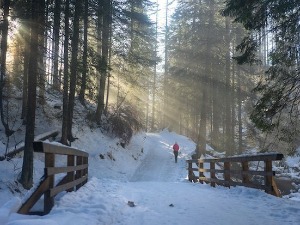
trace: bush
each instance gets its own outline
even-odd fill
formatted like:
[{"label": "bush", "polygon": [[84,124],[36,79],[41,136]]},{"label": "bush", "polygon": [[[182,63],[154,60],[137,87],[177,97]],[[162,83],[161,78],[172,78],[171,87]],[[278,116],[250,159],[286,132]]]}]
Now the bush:
[{"label": "bush", "polygon": [[139,116],[136,110],[129,106],[124,106],[126,107],[122,107],[115,109],[113,109],[108,116],[109,130],[112,136],[119,137],[121,142],[119,143],[124,147],[129,143],[134,133],[138,131],[142,128],[142,124],[140,123]]}]

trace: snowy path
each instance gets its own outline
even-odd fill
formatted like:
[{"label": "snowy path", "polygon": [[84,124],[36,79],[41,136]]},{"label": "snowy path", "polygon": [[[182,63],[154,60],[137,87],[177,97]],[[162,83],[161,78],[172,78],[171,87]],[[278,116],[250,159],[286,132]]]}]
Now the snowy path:
[{"label": "snowy path", "polygon": [[[124,181],[112,176],[104,178],[100,175],[94,176],[82,187],[76,192],[68,193],[58,197],[55,201],[55,206],[49,214],[43,217],[35,216],[28,216],[11,213],[13,206],[13,201],[4,207],[0,208],[0,224],[13,225],[117,225],[208,225],[230,225],[234,224],[241,225],[298,225],[300,220],[300,201],[294,201],[289,199],[277,198],[258,190],[240,187],[230,189],[223,187],[212,188],[208,185],[188,182],[186,178],[185,157],[194,149],[194,144],[186,138],[180,136],[163,134],[148,134],[144,146],[147,153],[143,160],[132,175],[128,174],[129,179]],[[181,153],[177,165],[174,161],[171,146],[175,139],[181,144]],[[133,201],[136,207],[130,207],[127,201]],[[9,215],[6,219],[5,215]]]},{"label": "snowy path", "polygon": [[[190,225],[210,225],[214,224],[219,225],[230,225],[234,224],[241,225],[298,225],[300,220],[300,203],[298,202],[274,197],[254,189],[239,188],[229,189],[220,187],[216,188],[212,188],[207,185],[203,185],[184,182],[172,183],[174,182],[156,182],[152,181],[140,182],[125,182],[105,181],[94,178],[83,187],[76,193],[74,192],[64,196],[48,216],[43,217],[43,221],[48,218],[51,222],[55,221],[59,224],[64,224],[80,225],[84,224],[95,225],[181,225],[185,224]],[[128,207],[127,201],[134,201],[136,207]],[[32,225],[49,224],[30,221],[30,223],[23,223]],[[18,223],[10,225],[20,225]],[[48,223],[52,225],[57,223]]]},{"label": "snowy path", "polygon": [[130,181],[135,182],[147,181],[166,182],[172,182],[181,181],[187,174],[186,167],[185,158],[183,158],[184,153],[180,153],[178,157],[178,163],[175,163],[174,156],[172,150],[172,143],[165,144],[169,142],[161,142],[161,139],[156,140],[155,136],[151,137],[150,135],[146,141],[145,146],[150,149],[146,149],[148,153],[147,155],[130,180]]}]

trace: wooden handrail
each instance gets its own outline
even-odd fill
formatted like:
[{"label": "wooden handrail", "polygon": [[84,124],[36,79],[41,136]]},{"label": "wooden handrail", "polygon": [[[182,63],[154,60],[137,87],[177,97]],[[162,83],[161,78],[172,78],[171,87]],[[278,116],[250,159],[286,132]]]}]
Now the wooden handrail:
[{"label": "wooden handrail", "polygon": [[267,154],[249,155],[239,156],[235,156],[223,158],[214,158],[204,159],[200,159],[197,161],[210,162],[241,162],[260,161],[273,161],[282,160],[283,158],[283,154],[275,153],[269,153]]},{"label": "wooden handrail", "polygon": [[[18,213],[23,214],[31,214],[44,215],[49,213],[54,205],[54,197],[59,193],[63,191],[72,191],[77,190],[87,182],[88,178],[88,158],[89,154],[83,151],[73,148],[61,145],[48,143],[49,142],[39,142],[33,142],[34,152],[45,153],[45,169],[43,178],[38,186],[31,196],[28,198],[18,211]],[[29,212],[32,208],[41,197],[44,194],[44,210],[41,212]],[[66,166],[60,167],[55,167],[55,155],[67,155],[67,161]],[[65,177],[55,186],[54,184],[55,178],[55,174],[66,173]]]},{"label": "wooden handrail", "polygon": [[[230,188],[230,186],[242,186],[260,189],[265,190],[265,192],[272,194],[279,197],[280,193],[278,189],[274,179],[275,173],[272,169],[272,162],[284,159],[283,158],[283,154],[271,153],[265,154],[236,156],[223,158],[195,159],[187,160],[188,166],[188,177],[190,181],[204,183],[202,182],[210,183],[213,188],[216,184],[225,186]],[[255,162],[264,161],[264,170],[257,171],[255,170],[250,170],[249,165],[250,162]],[[257,183],[253,182],[251,178],[258,177],[263,177],[263,183]],[[240,169],[235,168],[238,166],[233,166],[233,163],[239,164]],[[199,171],[199,176],[194,175],[194,171]],[[204,173],[209,173],[209,178],[205,177]],[[223,168],[215,168],[216,164],[221,166]],[[193,168],[193,164],[197,164],[197,168]],[[204,168],[205,165],[209,165],[209,168]],[[220,178],[220,174],[223,175]]]},{"label": "wooden handrail", "polygon": [[38,141],[40,142],[33,142],[34,152],[47,153],[62,155],[72,155],[77,156],[88,157],[89,154],[86,152],[73,148],[63,145],[56,144],[52,144],[48,142],[42,142]]},{"label": "wooden handrail", "polygon": [[[2,156],[0,156],[0,161],[3,161],[6,157],[11,158],[15,156],[17,154],[24,150],[25,144],[24,142],[20,142],[14,147],[9,150],[8,151],[6,155]],[[47,139],[56,137],[59,133],[59,131],[58,130],[55,130],[51,131],[38,135],[33,139],[36,141],[42,141],[47,140]]]}]

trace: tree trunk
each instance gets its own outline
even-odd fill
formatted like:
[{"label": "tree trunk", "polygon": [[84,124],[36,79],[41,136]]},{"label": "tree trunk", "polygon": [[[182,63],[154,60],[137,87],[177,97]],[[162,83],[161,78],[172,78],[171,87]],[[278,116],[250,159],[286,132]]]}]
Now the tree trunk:
[{"label": "tree trunk", "polygon": [[[24,31],[20,33],[24,41],[24,46],[23,59],[24,57],[23,66],[23,84],[22,89],[23,87],[22,94],[22,106],[21,119],[23,119],[23,125],[27,124],[26,123],[27,108],[28,102],[27,104],[28,98],[27,99],[28,93],[28,69],[29,63],[30,49],[29,51],[30,36],[29,32],[25,32],[30,29],[29,25],[30,15],[29,10],[24,12],[26,13],[25,14],[22,21],[21,20],[21,25],[24,29]],[[26,7],[29,8],[30,7],[29,0],[25,3],[29,6]]]},{"label": "tree trunk", "polygon": [[[235,64],[233,64],[232,60],[230,60],[231,68],[231,86],[230,88],[231,96],[229,99],[231,110],[231,126],[229,140],[229,145],[232,152],[232,154],[235,154],[236,152],[235,141],[235,137],[236,119],[236,107],[237,103],[236,86],[236,73]],[[230,44],[231,46],[231,43]]]},{"label": "tree trunk", "polygon": [[[110,11],[109,18],[109,42],[108,47],[109,45],[108,56],[108,68],[112,67],[111,66],[112,48],[112,18],[113,12],[112,1],[110,1],[110,6],[109,13]],[[107,114],[108,110],[109,97],[110,91],[110,78],[111,76],[110,69],[107,74],[107,86],[106,99],[104,113]]]},{"label": "tree trunk", "polygon": [[85,93],[86,89],[87,77],[87,73],[88,69],[87,64],[87,57],[88,43],[87,39],[88,29],[88,0],[85,0],[84,16],[84,28],[83,53],[83,69],[82,74],[81,87],[79,95],[79,99],[82,104],[84,105]]},{"label": "tree trunk", "polygon": [[230,79],[231,79],[230,68],[230,40],[229,31],[230,33],[229,26],[229,20],[230,19],[226,18],[225,23],[226,28],[225,41],[226,52],[225,59],[225,84],[226,92],[225,90],[226,95],[225,108],[225,145],[226,153],[227,155],[231,155],[233,154],[233,150],[231,144],[231,94],[232,94],[230,88],[231,84]]},{"label": "tree trunk", "polygon": [[163,88],[163,101],[162,120],[162,124],[165,129],[168,125],[168,117],[167,113],[169,110],[169,94],[170,94],[168,90],[168,74],[169,68],[168,57],[168,40],[169,36],[168,19],[168,0],[166,0],[165,20],[165,38],[164,42],[165,46],[164,45],[165,50],[164,59],[164,69]]},{"label": "tree trunk", "polygon": [[[211,63],[209,57],[206,57],[205,69],[204,73],[206,77],[204,77],[202,84],[202,95],[200,119],[200,123],[198,136],[197,147],[197,153],[199,158],[206,150],[207,138],[207,128],[208,112],[207,114],[208,107],[210,107],[209,103],[208,88],[210,85],[211,72],[212,68],[211,67]],[[210,34],[211,36],[210,27],[214,25],[213,24],[215,10],[214,8],[215,4],[214,1],[210,1],[209,4],[209,15],[207,28],[206,44],[205,51],[207,54],[211,54],[212,44],[210,40]]]},{"label": "tree trunk", "polygon": [[28,34],[25,33],[24,36],[24,57],[24,64],[23,79],[23,83],[22,102],[22,108],[21,119],[23,119],[23,124],[26,124],[26,120],[28,100],[27,95],[28,97],[28,74],[29,56],[29,39]]},{"label": "tree trunk", "polygon": [[[106,99],[104,113],[107,114],[108,110],[109,97],[110,91],[110,79],[111,75],[109,70],[108,72],[107,81],[106,95]],[[112,53],[111,55],[112,50],[111,45],[112,47],[112,26],[110,26],[109,43],[109,53],[108,66],[110,69],[111,65],[111,59]]]},{"label": "tree trunk", "polygon": [[39,76],[38,83],[39,91],[38,100],[39,104],[43,105],[46,103],[45,96],[45,83],[46,75],[45,70],[46,72],[46,66],[45,59],[47,43],[46,28],[46,9],[45,0],[42,0],[40,4],[41,4],[40,7],[39,20],[41,24],[39,28],[40,28],[39,34],[40,34],[39,40],[39,44],[38,45],[40,49],[39,52],[40,53],[38,59],[38,72]]},{"label": "tree trunk", "polygon": [[2,29],[1,48],[1,59],[0,64],[1,62],[1,66],[0,73],[1,71],[0,82],[0,107],[1,121],[5,129],[5,133],[8,138],[13,132],[10,129],[7,121],[5,121],[4,113],[3,100],[3,94],[5,83],[6,81],[7,83],[6,72],[6,61],[7,47],[8,27],[8,18],[9,14],[10,0],[4,0],[3,5],[3,18]]},{"label": "tree trunk", "polygon": [[242,127],[242,104],[241,81],[241,77],[240,66],[237,66],[237,95],[238,113],[238,154],[240,154],[242,153],[243,145],[243,132]]},{"label": "tree trunk", "polygon": [[[152,94],[152,108],[151,129],[152,133],[154,131],[155,123],[155,113],[156,95],[156,85],[157,69],[157,65],[155,61],[154,68],[153,77]],[[158,7],[156,10],[156,14],[155,31],[155,39],[154,54],[154,58],[156,61],[157,55],[157,51],[158,45],[157,47],[158,35]]]},{"label": "tree trunk", "polygon": [[59,50],[59,40],[60,24],[61,16],[60,18],[61,8],[61,0],[55,0],[54,17],[53,36],[52,48],[53,52],[52,51],[53,57],[53,87],[55,90],[59,90],[60,88],[60,82],[58,70],[58,66]]},{"label": "tree trunk", "polygon": [[27,189],[31,188],[33,183],[33,144],[34,138],[35,120],[36,98],[36,91],[38,71],[37,72],[38,66],[37,60],[38,58],[38,30],[39,32],[38,25],[38,14],[40,7],[40,0],[32,0],[31,11],[32,17],[31,15],[30,36],[30,54],[29,58],[28,79],[28,102],[27,113],[26,120],[27,122],[26,127],[25,142],[23,164],[21,177],[20,182],[26,190]]},{"label": "tree trunk", "polygon": [[62,132],[61,143],[67,145],[68,143],[68,130],[69,124],[68,126],[69,121],[68,112],[68,103],[69,83],[69,57],[68,59],[69,51],[69,4],[70,4],[69,0],[66,0],[65,3],[65,24],[64,22],[65,28],[64,51],[64,68],[63,89],[63,115],[62,128]]},{"label": "tree trunk", "polygon": [[111,4],[110,0],[104,0],[103,5],[103,21],[102,42],[102,56],[100,68],[100,74],[101,74],[99,87],[98,98],[97,97],[98,103],[96,113],[96,119],[99,124],[101,121],[101,117],[103,113],[105,105],[104,101],[105,99],[105,90],[107,74],[108,64],[109,41],[109,37],[110,17],[110,10]]},{"label": "tree trunk", "polygon": [[79,35],[79,22],[81,13],[81,9],[83,0],[76,0],[75,5],[75,9],[73,27],[72,48],[71,58],[70,79],[70,88],[68,104],[68,121],[69,119],[68,126],[68,139],[72,142],[74,138],[72,134],[72,125],[74,108],[75,100],[75,92],[77,79],[77,75],[78,67],[77,68],[78,63],[77,54],[78,56]]}]

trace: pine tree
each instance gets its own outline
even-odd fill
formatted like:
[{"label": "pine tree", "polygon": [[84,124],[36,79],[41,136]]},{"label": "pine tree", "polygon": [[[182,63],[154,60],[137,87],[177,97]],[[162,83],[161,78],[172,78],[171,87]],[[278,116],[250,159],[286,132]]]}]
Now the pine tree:
[{"label": "pine tree", "polygon": [[3,22],[2,27],[1,48],[1,58],[0,65],[1,63],[0,72],[0,111],[1,121],[5,129],[5,133],[8,138],[13,132],[9,127],[9,125],[4,115],[3,93],[4,91],[5,82],[7,83],[8,81],[6,71],[6,61],[7,49],[8,29],[8,18],[9,14],[10,0],[7,0],[3,1]]},{"label": "pine tree", "polygon": [[52,73],[53,81],[53,87],[55,90],[59,90],[60,88],[60,82],[58,66],[59,62],[59,47],[60,41],[59,36],[60,30],[61,10],[61,0],[55,0],[54,4],[54,15],[53,34],[52,48],[53,62],[53,75]]},{"label": "pine tree", "polygon": [[289,113],[291,124],[297,120],[297,115],[299,99],[298,94],[299,84],[298,80],[299,74],[299,45],[300,41],[299,32],[299,15],[300,1],[245,1],[227,0],[224,15],[232,16],[236,22],[240,22],[249,31],[249,35],[244,38],[237,48],[242,53],[235,58],[240,64],[245,63],[257,63],[261,59],[258,51],[261,46],[261,38],[256,38],[257,36],[272,37],[273,44],[273,48],[269,49],[268,56],[270,62],[263,77],[254,90],[261,96],[257,101],[251,116],[252,121],[263,131],[270,131],[279,125],[281,121],[286,121],[283,116]]},{"label": "pine tree", "polygon": [[236,132],[241,128],[236,125],[239,119],[239,126],[242,122],[242,118],[237,116],[238,109],[241,107],[241,101],[245,100],[246,96],[242,95],[238,100],[237,91],[241,88],[237,86],[238,79],[248,81],[244,76],[245,73],[238,72],[238,68],[231,57],[233,52],[232,45],[241,34],[237,34],[236,28],[228,18],[224,18],[220,13],[224,6],[221,1],[179,1],[170,26],[170,38],[169,42],[170,60],[170,86],[168,87],[172,92],[172,100],[167,102],[179,108],[169,107],[175,110],[167,112],[173,120],[170,120],[177,132],[181,132],[193,138],[197,144],[198,155],[202,154],[206,149],[206,144],[209,144],[217,150],[225,150],[228,155],[236,154]]},{"label": "pine tree", "polygon": [[20,179],[20,183],[22,183],[23,187],[27,189],[31,188],[33,183],[33,147],[35,124],[36,97],[36,93],[38,72],[38,61],[37,61],[39,53],[38,43],[39,31],[39,25],[38,21],[39,15],[37,14],[41,13],[41,1],[32,0],[30,9],[31,11],[30,44],[29,63],[28,72],[29,76],[28,77],[28,105],[31,105],[27,109],[27,113],[26,120],[27,122],[26,127],[25,142],[23,164],[22,169],[22,173]]},{"label": "pine tree", "polygon": [[77,75],[78,67],[78,57],[79,35],[79,27],[80,17],[82,12],[83,0],[76,0],[75,3],[75,8],[73,24],[72,42],[71,45],[72,50],[71,54],[70,73],[70,84],[69,88],[70,88],[68,99],[68,122],[67,127],[68,131],[68,140],[72,142],[74,139],[72,132],[72,126],[74,110],[75,100],[76,86],[78,74]]}]

